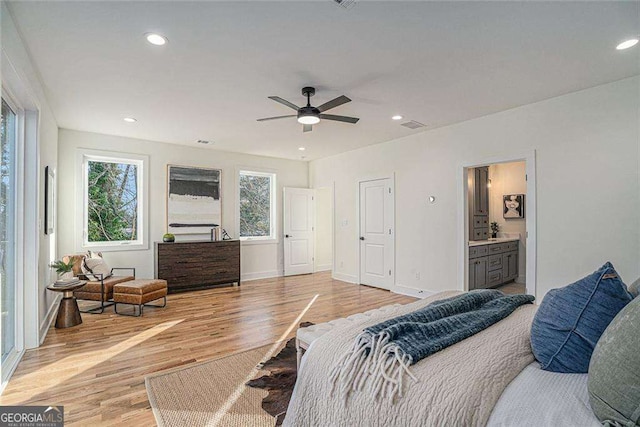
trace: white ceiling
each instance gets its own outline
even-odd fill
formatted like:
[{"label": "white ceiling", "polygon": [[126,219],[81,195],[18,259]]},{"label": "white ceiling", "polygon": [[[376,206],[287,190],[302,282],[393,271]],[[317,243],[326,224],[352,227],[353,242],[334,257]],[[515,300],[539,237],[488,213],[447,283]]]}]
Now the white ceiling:
[{"label": "white ceiling", "polygon": [[[350,11],[324,0],[308,2],[99,2],[14,2],[9,5],[42,77],[50,103],[60,127],[195,146],[196,139],[214,140],[216,149],[288,158],[314,159],[389,140],[624,78],[640,73],[640,46],[622,52],[614,49],[621,40],[640,33],[640,2],[359,2]],[[260,123],[254,119],[295,113],[266,97],[275,94],[299,105],[304,102],[299,89],[307,84],[318,88],[312,104],[317,105],[344,93],[354,101],[328,112],[362,118],[356,125],[324,121],[304,135],[294,118]],[[412,131],[389,119],[394,113],[426,124],[430,127]],[[155,47],[144,41],[144,32],[160,32],[170,40],[165,47]],[[139,119],[132,125],[121,120],[128,115]],[[308,147],[304,154],[298,151],[299,145]]]}]

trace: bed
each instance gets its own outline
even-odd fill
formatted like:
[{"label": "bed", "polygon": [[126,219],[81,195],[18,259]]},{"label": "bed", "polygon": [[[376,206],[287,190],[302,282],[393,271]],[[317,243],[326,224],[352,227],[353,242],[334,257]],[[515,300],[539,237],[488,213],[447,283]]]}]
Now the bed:
[{"label": "bed", "polygon": [[[433,426],[437,425],[492,426],[531,426],[558,425],[558,420],[568,420],[563,424],[587,426],[599,424],[589,407],[586,395],[586,375],[564,374],[552,374],[542,370],[535,364],[530,345],[530,326],[537,307],[533,305],[522,306],[507,318],[477,334],[422,360],[411,367],[411,372],[419,379],[405,386],[404,396],[394,401],[374,398],[365,392],[353,392],[346,398],[333,390],[327,374],[363,328],[421,308],[434,301],[456,295],[461,292],[444,292],[413,303],[388,309],[351,322],[341,323],[314,341],[305,354],[284,424],[286,426],[337,426],[355,425],[378,426]],[[541,405],[545,405],[544,412],[539,410]]]}]

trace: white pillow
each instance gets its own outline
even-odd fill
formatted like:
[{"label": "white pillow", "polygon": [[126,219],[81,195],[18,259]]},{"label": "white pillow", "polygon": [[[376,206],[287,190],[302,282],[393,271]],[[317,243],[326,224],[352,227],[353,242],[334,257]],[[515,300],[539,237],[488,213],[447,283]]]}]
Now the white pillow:
[{"label": "white pillow", "polygon": [[110,267],[106,263],[100,254],[89,252],[83,260],[82,265],[82,270],[89,280],[98,281],[102,279],[106,279],[112,275]]}]

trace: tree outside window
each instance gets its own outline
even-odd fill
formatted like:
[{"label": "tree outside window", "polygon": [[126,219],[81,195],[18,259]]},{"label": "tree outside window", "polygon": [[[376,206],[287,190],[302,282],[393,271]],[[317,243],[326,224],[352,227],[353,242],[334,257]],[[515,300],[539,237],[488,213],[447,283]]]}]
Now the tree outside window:
[{"label": "tree outside window", "polygon": [[142,244],[142,220],[141,187],[143,162],[135,159],[105,157],[97,155],[84,155],[83,167],[85,175],[84,182],[84,245],[92,247],[103,246]]},{"label": "tree outside window", "polygon": [[137,217],[138,211],[137,196],[137,166],[133,164],[88,161],[88,242],[95,242],[137,240]]},{"label": "tree outside window", "polygon": [[274,222],[275,214],[275,208],[273,190],[275,182],[275,174],[241,171],[239,179],[239,199],[240,237],[246,239],[258,239],[275,238],[275,226]]}]

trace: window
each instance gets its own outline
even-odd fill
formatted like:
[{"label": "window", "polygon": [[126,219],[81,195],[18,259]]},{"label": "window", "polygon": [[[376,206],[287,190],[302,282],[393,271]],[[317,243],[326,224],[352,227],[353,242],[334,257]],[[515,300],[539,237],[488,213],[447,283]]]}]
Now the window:
[{"label": "window", "polygon": [[114,156],[106,156],[95,154],[84,154],[82,163],[83,173],[83,198],[84,208],[83,247],[99,247],[103,248],[129,246],[137,248],[144,244],[143,215],[143,179],[144,159]]},{"label": "window", "polygon": [[16,246],[16,226],[17,184],[16,180],[18,133],[16,108],[11,105],[3,98],[1,102],[0,149],[0,263],[1,300],[0,307],[2,313],[1,320],[1,355],[0,364],[4,366],[6,361],[16,349],[16,327],[17,323],[16,300],[16,264],[18,260]]},{"label": "window", "polygon": [[246,171],[240,171],[239,176],[239,227],[241,240],[260,240],[275,239],[276,234],[275,217],[275,183],[276,177],[274,173],[269,173]]}]

